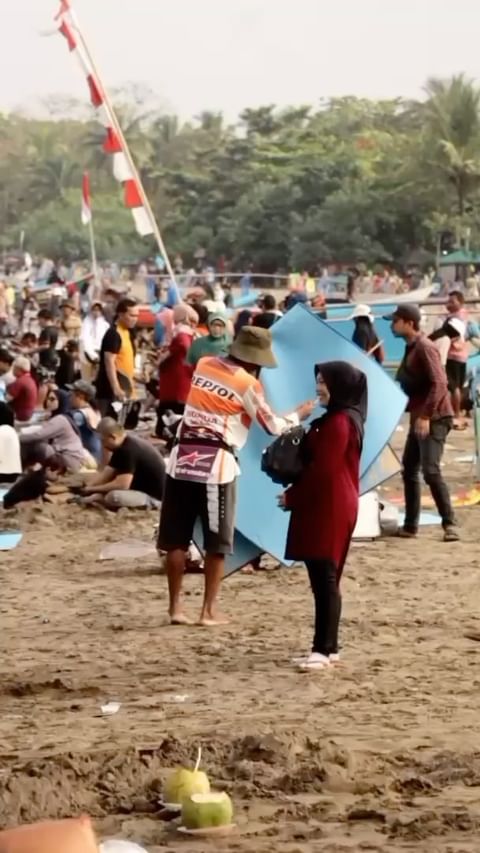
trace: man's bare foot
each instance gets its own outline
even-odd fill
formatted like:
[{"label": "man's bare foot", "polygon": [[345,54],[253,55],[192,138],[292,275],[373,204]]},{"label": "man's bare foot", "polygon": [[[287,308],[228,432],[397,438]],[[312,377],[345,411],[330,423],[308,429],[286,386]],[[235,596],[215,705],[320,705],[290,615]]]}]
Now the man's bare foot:
[{"label": "man's bare foot", "polygon": [[183,612],[179,612],[177,613],[173,613],[169,615],[170,621],[170,625],[174,626],[191,625],[193,624],[192,620],[187,617]]},{"label": "man's bare foot", "polygon": [[230,621],[227,617],[222,614],[202,613],[199,620],[198,625],[202,627],[213,627],[227,625]]}]

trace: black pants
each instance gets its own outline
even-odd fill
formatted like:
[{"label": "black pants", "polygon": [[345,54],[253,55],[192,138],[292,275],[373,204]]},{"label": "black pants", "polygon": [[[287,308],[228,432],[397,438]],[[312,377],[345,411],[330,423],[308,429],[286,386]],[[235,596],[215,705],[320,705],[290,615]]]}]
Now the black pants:
[{"label": "black pants", "polygon": [[310,560],[306,562],[315,603],[315,630],[312,651],[326,656],[338,653],[338,636],[342,602],[337,580],[337,568],[333,560]]},{"label": "black pants", "polygon": [[455,524],[455,518],[448,489],[441,472],[440,465],[447,437],[452,427],[452,418],[443,418],[431,422],[429,435],[425,438],[418,438],[412,428],[408,435],[402,462],[406,511],[404,527],[406,531],[417,533],[421,508],[421,488],[420,471],[429,488],[435,503],[444,528]]}]

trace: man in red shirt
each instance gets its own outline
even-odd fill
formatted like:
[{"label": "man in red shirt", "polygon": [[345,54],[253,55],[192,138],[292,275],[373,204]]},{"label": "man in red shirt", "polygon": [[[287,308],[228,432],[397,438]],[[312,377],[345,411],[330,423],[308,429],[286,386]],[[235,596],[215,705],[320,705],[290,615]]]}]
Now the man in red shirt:
[{"label": "man in red shirt", "polygon": [[8,386],[7,393],[7,401],[11,404],[16,420],[21,421],[30,421],[37,403],[38,392],[36,384],[30,372],[31,368],[30,362],[28,358],[21,356],[14,361],[12,371],[16,380]]},{"label": "man in red shirt", "polygon": [[400,304],[391,317],[393,335],[403,338],[406,344],[405,354],[396,377],[408,399],[407,410],[410,414],[410,426],[402,460],[405,500],[405,523],[400,535],[407,538],[417,536],[421,506],[420,470],[430,490],[443,524],[445,542],[453,542],[459,539],[454,513],[448,488],[443,478],[440,465],[447,436],[453,425],[453,411],[447,385],[447,380],[437,347],[420,331],[421,313],[417,305]]}]

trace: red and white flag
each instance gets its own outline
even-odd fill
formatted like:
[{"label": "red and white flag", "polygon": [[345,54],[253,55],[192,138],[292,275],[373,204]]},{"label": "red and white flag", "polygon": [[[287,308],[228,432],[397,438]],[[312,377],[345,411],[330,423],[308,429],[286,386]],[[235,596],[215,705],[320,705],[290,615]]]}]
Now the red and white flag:
[{"label": "red and white flag", "polygon": [[63,15],[67,14],[70,10],[70,0],[61,0],[60,4],[60,8],[56,16],[55,15],[55,20],[57,20],[61,19]]},{"label": "red and white flag", "polygon": [[[131,210],[137,232],[142,236],[155,235],[155,223],[151,212],[145,202],[145,195],[134,174],[134,168],[126,144],[117,128],[117,122],[101,82],[94,68],[76,24],[71,0],[60,0],[60,9],[56,17],[59,22],[58,30],[65,39],[71,54],[75,56],[86,79],[92,104],[98,121],[105,128],[106,136],[104,143],[104,151],[112,156],[113,173],[116,180],[123,185],[124,191],[125,206]],[[82,218],[83,225],[88,225],[92,219],[88,173],[85,173],[83,183]]]},{"label": "red and white flag", "polygon": [[88,172],[85,172],[83,176],[82,195],[81,219],[84,226],[88,225],[92,220],[92,215],[90,193],[90,181]]}]

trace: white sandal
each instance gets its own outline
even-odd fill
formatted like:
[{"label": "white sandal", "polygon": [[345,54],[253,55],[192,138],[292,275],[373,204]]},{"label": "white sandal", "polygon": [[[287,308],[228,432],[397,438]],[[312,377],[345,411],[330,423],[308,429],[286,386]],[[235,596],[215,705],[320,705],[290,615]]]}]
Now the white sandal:
[{"label": "white sandal", "polygon": [[300,669],[310,671],[315,671],[330,667],[330,659],[325,655],[317,653],[312,653],[310,656],[299,664]]}]

